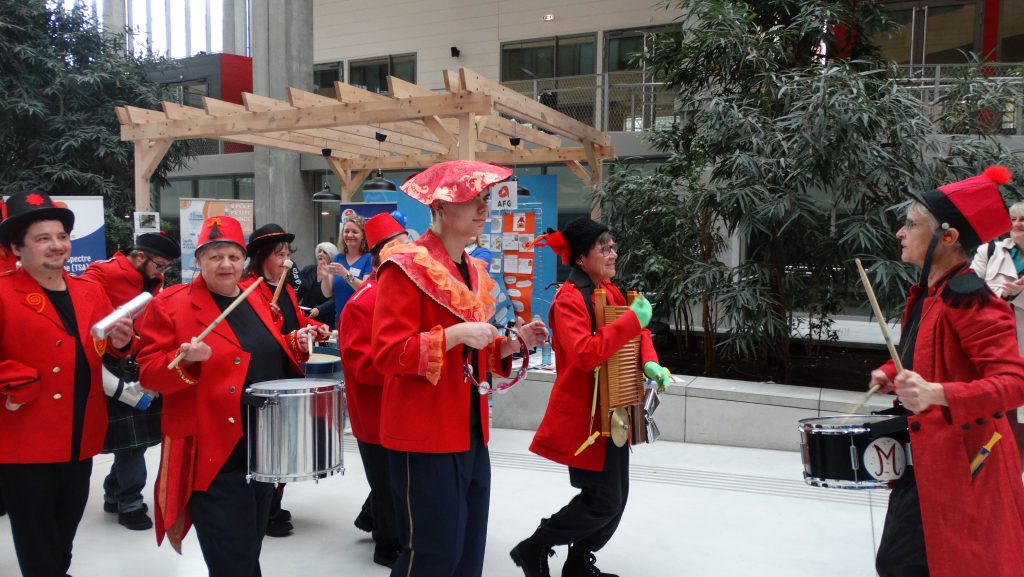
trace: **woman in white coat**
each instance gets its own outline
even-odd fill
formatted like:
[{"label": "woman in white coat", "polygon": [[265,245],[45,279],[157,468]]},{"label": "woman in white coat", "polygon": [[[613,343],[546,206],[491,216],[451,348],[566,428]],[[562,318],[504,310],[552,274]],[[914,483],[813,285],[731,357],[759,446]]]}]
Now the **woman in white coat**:
[{"label": "woman in white coat", "polygon": [[[979,245],[971,267],[986,283],[995,294],[1008,302],[1015,314],[1018,349],[1024,357],[1024,200],[1012,205],[1009,209],[1012,226],[1009,238]],[[1018,414],[1010,413],[1009,418],[1016,440],[1024,457],[1024,427]]]}]

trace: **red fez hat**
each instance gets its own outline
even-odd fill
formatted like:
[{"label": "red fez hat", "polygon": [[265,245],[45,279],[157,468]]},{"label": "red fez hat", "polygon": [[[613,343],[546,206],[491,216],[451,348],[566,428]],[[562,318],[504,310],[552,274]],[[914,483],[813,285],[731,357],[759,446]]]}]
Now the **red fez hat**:
[{"label": "red fez hat", "polygon": [[419,173],[412,175],[402,183],[401,188],[407,195],[428,206],[436,200],[442,200],[457,203],[466,202],[480,195],[485,189],[498,182],[508,179],[512,172],[509,168],[483,162],[464,160],[455,160],[438,163]]},{"label": "red fez hat", "polygon": [[234,218],[227,216],[214,216],[205,220],[201,228],[197,241],[196,252],[210,244],[220,242],[235,243],[245,254],[246,248],[244,237],[240,223]]},{"label": "red fez hat", "polygon": [[1013,179],[1009,169],[1003,166],[990,166],[981,175],[941,186],[934,190],[922,193],[908,190],[907,194],[925,206],[936,218],[941,225],[958,229],[960,242],[964,249],[971,253],[979,245],[990,241],[1009,231],[1011,226],[1008,210],[997,186],[1007,184]]},{"label": "red fez hat", "polygon": [[386,213],[381,213],[365,221],[364,228],[365,239],[368,247],[372,250],[385,241],[399,234],[406,233],[406,229],[390,214]]}]

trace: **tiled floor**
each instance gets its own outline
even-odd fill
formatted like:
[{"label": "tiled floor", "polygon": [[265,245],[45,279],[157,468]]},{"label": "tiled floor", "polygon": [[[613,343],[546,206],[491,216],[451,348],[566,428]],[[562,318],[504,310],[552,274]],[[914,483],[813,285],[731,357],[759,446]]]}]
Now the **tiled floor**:
[{"label": "tiled floor", "polygon": [[[661,442],[637,448],[632,457],[630,502],[616,536],[598,556],[600,568],[628,577],[675,576],[723,577],[873,577],[872,516],[878,537],[885,511],[886,493],[817,489],[803,485],[798,453],[703,445]],[[346,444],[346,474],[321,481],[289,484],[284,506],[292,512],[296,531],[291,537],[265,540],[261,561],[264,576],[386,576],[387,570],[372,563],[372,542],[351,524],[368,490],[354,443]],[[564,468],[527,452],[531,432],[496,429],[491,446],[493,481],[485,576],[522,576],[507,555],[511,547],[534,530],[540,518],[560,508],[573,494]],[[116,516],[102,512],[102,480],[112,458],[104,455],[96,457],[90,500],[76,540],[71,573],[76,577],[142,576],[147,577],[199,577],[207,574],[193,533],[186,541],[180,557],[167,544],[157,549],[153,532],[130,532],[116,523]],[[19,575],[6,517],[0,519],[0,576]],[[566,554],[563,547],[552,560],[552,574],[558,576]],[[157,449],[148,452],[151,475],[159,458]]]}]

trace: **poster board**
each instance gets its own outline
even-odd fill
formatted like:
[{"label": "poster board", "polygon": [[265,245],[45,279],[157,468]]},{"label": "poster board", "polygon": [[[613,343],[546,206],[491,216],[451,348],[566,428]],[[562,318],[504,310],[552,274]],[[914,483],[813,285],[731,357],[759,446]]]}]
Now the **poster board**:
[{"label": "poster board", "polygon": [[253,200],[183,198],[179,200],[180,220],[180,243],[182,252],[181,261],[181,275],[183,283],[191,282],[195,277],[197,273],[195,265],[194,253],[199,233],[203,223],[208,218],[214,216],[229,216],[239,221],[246,241],[253,230]]}]

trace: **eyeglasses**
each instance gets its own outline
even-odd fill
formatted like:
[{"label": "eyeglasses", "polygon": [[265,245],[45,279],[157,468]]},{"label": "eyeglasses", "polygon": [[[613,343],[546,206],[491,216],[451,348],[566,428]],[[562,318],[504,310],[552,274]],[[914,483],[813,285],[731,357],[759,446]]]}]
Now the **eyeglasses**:
[{"label": "eyeglasses", "polygon": [[921,224],[909,218],[906,218],[903,224],[902,229],[909,231],[913,229],[917,226]]},{"label": "eyeglasses", "polygon": [[156,271],[159,272],[164,272],[173,264],[169,261],[165,262],[162,264],[158,262],[152,258],[147,257],[147,261],[153,264]]},{"label": "eyeglasses", "polygon": [[617,254],[617,246],[614,244],[610,244],[600,247],[599,251],[602,256],[608,256],[614,252]]}]

